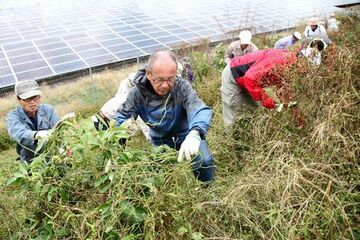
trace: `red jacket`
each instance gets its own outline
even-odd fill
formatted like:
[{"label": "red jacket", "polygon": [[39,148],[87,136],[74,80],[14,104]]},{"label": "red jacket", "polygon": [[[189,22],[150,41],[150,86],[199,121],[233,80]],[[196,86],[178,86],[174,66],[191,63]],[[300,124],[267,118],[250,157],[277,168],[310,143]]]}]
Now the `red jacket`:
[{"label": "red jacket", "polygon": [[282,49],[266,49],[264,50],[260,50],[250,54],[243,56],[233,58],[229,65],[233,76],[238,85],[247,91],[254,100],[261,101],[263,106],[269,109],[275,108],[275,101],[269,97],[263,89],[265,87],[272,86],[281,83],[281,77],[284,67],[293,64],[296,60],[296,54]]}]

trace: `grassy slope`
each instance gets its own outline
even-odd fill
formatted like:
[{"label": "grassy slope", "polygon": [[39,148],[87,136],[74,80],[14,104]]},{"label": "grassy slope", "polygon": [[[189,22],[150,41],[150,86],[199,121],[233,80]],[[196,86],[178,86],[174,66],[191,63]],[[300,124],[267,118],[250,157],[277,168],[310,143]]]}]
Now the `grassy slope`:
[{"label": "grassy slope", "polygon": [[[240,122],[234,138],[223,134],[220,94],[220,72],[209,65],[213,57],[200,54],[195,57],[198,61],[196,70],[204,76],[203,80],[198,76],[197,90],[202,99],[213,108],[214,114],[211,128],[208,135],[209,144],[217,163],[217,180],[212,188],[205,190],[189,183],[171,186],[175,189],[176,199],[160,193],[150,202],[154,213],[144,226],[149,233],[149,238],[158,239],[210,238],[221,239],[348,239],[359,238],[360,213],[359,178],[359,139],[360,133],[359,88],[360,47],[357,40],[360,36],[360,19],[342,17],[343,31],[331,37],[337,45],[332,56],[327,56],[326,63],[323,68],[305,67],[306,72],[289,71],[285,76],[292,81],[290,85],[302,111],[307,114],[305,128],[299,129],[290,110],[279,113],[261,108],[251,114],[251,118]],[[80,98],[73,99],[79,93],[78,89],[87,89],[89,83],[82,84],[62,90],[57,89],[55,97],[53,89],[49,89],[44,100],[54,104],[56,108],[64,113],[76,109],[81,112],[94,112],[107,98],[104,93],[108,88],[112,93],[116,90],[110,86],[127,73],[107,73],[111,76],[99,75],[99,98],[95,101],[91,91],[84,91]],[[26,200],[18,196],[11,195],[11,188],[0,192],[1,205],[0,236],[6,238],[14,233],[14,229],[20,228],[27,208],[23,206]],[[1,153],[2,170],[0,174],[1,183],[13,170],[14,150],[9,150]],[[260,41],[265,45],[271,46],[273,40],[265,37]],[[10,221],[7,216],[13,216]]]}]

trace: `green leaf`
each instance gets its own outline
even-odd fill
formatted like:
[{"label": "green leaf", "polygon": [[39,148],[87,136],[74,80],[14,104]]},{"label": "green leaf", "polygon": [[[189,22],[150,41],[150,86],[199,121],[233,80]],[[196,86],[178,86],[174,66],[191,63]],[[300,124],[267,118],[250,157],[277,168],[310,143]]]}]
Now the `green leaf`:
[{"label": "green leaf", "polygon": [[158,175],[154,177],[154,183],[156,187],[160,187],[164,184],[165,180],[164,176],[160,175]]},{"label": "green leaf", "polygon": [[55,230],[55,234],[57,238],[61,238],[69,236],[71,234],[69,230],[64,227],[60,227],[60,228]]},{"label": "green leaf", "polygon": [[19,166],[19,171],[25,175],[28,175],[28,172],[27,167],[25,163],[21,163]]},{"label": "green leaf", "polygon": [[136,223],[144,221],[147,217],[147,210],[141,207],[135,206],[131,203],[128,201],[122,201],[120,204],[121,209],[122,207],[123,213],[124,215],[127,220],[133,223]]},{"label": "green leaf", "polygon": [[37,145],[37,146],[35,150],[36,153],[39,153],[40,152],[45,148],[47,143],[48,143],[48,139],[44,138],[40,139],[39,138]]},{"label": "green leaf", "polygon": [[34,191],[35,193],[40,195],[41,194],[42,186],[42,182],[39,180],[36,184],[34,188]]},{"label": "green leaf", "polygon": [[69,192],[62,188],[61,188],[59,192],[60,196],[63,201],[69,201]]},{"label": "green leaf", "polygon": [[198,232],[194,232],[193,234],[192,232],[191,239],[194,240],[202,240],[204,236],[203,235],[203,234]]},{"label": "green leaf", "polygon": [[108,175],[104,175],[102,176],[96,180],[94,184],[96,186],[94,187],[99,187],[101,185],[108,179]]},{"label": "green leaf", "polygon": [[[102,204],[102,205],[98,207],[98,209],[101,214],[101,215],[105,216],[109,211],[111,207],[111,204],[109,203],[106,203]],[[112,230],[111,228],[109,231]]]},{"label": "green leaf", "polygon": [[35,157],[32,161],[30,165],[31,169],[42,168],[44,164],[43,159],[41,156],[37,156],[39,157]]},{"label": "green leaf", "polygon": [[48,193],[47,198],[49,202],[52,200],[53,196],[57,193],[58,189],[59,188],[51,186],[50,189],[50,191]]},{"label": "green leaf", "polygon": [[179,235],[183,235],[188,232],[187,228],[183,226],[179,228],[177,232]]},{"label": "green leaf", "polygon": [[113,226],[110,226],[106,228],[105,232],[108,233],[113,229]]},{"label": "green leaf", "polygon": [[111,185],[111,183],[108,183],[103,185],[99,188],[99,192],[101,193],[104,193],[108,191],[110,189]]},{"label": "green leaf", "polygon": [[23,178],[24,177],[20,176],[16,175],[18,176],[14,176],[9,179],[6,184],[7,185],[15,185],[20,183]]},{"label": "green leaf", "polygon": [[136,238],[137,237],[133,234],[129,234],[131,235],[128,235],[121,239],[126,240],[135,240]]},{"label": "green leaf", "polygon": [[42,196],[48,193],[50,186],[50,184],[46,184],[44,185],[43,185],[40,195]]}]

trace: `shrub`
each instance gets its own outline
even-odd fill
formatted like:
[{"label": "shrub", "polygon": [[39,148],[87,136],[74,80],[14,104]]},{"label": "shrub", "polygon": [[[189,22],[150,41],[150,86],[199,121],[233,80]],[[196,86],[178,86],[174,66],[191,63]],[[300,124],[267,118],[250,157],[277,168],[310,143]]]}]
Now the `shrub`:
[{"label": "shrub", "polygon": [[0,127],[0,151],[3,151],[15,146],[15,144],[13,140],[11,139],[10,138],[8,134],[6,129],[1,129]]}]

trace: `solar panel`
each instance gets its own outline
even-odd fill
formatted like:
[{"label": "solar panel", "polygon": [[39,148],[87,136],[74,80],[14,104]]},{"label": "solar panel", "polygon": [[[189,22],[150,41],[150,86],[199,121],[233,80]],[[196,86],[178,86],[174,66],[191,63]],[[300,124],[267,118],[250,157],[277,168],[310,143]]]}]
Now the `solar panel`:
[{"label": "solar panel", "polygon": [[7,75],[5,76],[0,76],[0,85],[3,87],[7,87],[15,84],[16,83],[15,79],[13,75]]},{"label": "solar panel", "polygon": [[78,52],[78,55],[85,59],[87,58],[91,58],[103,55],[108,55],[109,53],[108,51],[102,48],[97,48],[99,49],[93,49],[81,52]]},{"label": "solar panel", "polygon": [[46,67],[47,68],[44,68],[33,70],[17,73],[16,74],[17,79],[18,81],[31,80],[48,77],[54,75],[50,68]]},{"label": "solar panel", "polygon": [[107,47],[107,49],[111,52],[119,52],[129,50],[135,49],[137,48],[133,45],[129,43],[125,43],[127,44],[123,44],[111,46]]},{"label": "solar panel", "polygon": [[33,54],[29,54],[16,57],[10,57],[9,60],[12,65],[20,64],[21,63],[30,62],[43,59],[42,58],[42,56],[38,53],[31,53]]},{"label": "solar panel", "polygon": [[30,65],[28,62],[23,63],[14,65],[12,67],[15,72],[25,72],[29,70],[37,69],[46,67],[48,66],[46,62],[45,61],[41,59],[42,60],[32,61]]},{"label": "solar panel", "polygon": [[311,16],[321,8],[321,15],[336,10],[335,5],[352,3],[354,0],[314,0],[310,2],[294,0],[290,0],[285,4],[280,0],[256,0],[248,1],[246,6],[235,1],[201,0],[197,1],[187,0],[178,0],[170,1],[162,0],[142,1],[140,5],[136,1],[128,0],[80,0],[76,1],[66,0],[34,1],[12,0],[3,0],[2,4],[10,7],[2,11],[0,18],[0,88],[14,85],[18,81],[30,79],[41,79],[106,64],[148,55],[157,48],[175,48],[184,43],[191,43],[205,37],[213,41],[220,41],[236,35],[233,31],[245,27],[251,27],[255,33],[273,31],[296,26],[299,20]]},{"label": "solar panel", "polygon": [[120,60],[125,60],[132,59],[137,57],[141,57],[147,55],[146,53],[138,49],[134,49],[132,50],[121,52],[115,52],[114,55]]},{"label": "solar panel", "polygon": [[66,47],[68,46],[63,42],[54,42],[56,43],[52,43],[45,45],[41,45],[37,47],[42,51],[46,51],[53,50]]},{"label": "solar panel", "polygon": [[104,40],[99,40],[97,41],[105,47],[108,47],[116,45],[123,44],[127,43],[127,41],[123,39],[119,38],[114,38],[116,39],[112,38],[114,39]]},{"label": "solar panel", "polygon": [[74,53],[73,54],[69,54],[53,57],[51,58],[47,58],[47,61],[50,63],[48,64],[55,65],[60,63],[64,63],[74,61],[80,60],[80,58]]},{"label": "solar panel", "polygon": [[96,55],[95,57],[87,58],[86,57],[85,61],[88,65],[89,66],[97,66],[110,63],[115,61],[116,59],[117,58],[112,55],[108,54],[104,55]]},{"label": "solar panel", "polygon": [[8,64],[6,59],[0,59],[0,66],[2,67],[6,67]]},{"label": "solar panel", "polygon": [[2,67],[0,67],[0,75],[4,76],[9,75],[13,74],[12,73],[10,67],[6,66]]},{"label": "solar panel", "polygon": [[47,51],[43,51],[42,53],[45,58],[50,58],[58,56],[65,55],[69,54],[74,53],[70,48],[66,47],[65,48],[61,48]]},{"label": "solar panel", "polygon": [[174,36],[168,36],[164,37],[160,37],[155,39],[162,43],[174,43],[184,41],[178,37]]},{"label": "solar panel", "polygon": [[80,70],[88,67],[83,61],[79,60],[77,61],[73,61],[61,64],[54,65],[53,68],[56,74],[59,74],[71,72],[78,70]]},{"label": "solar panel", "polygon": [[38,52],[36,48],[34,47],[29,47],[25,48],[22,48],[16,49],[9,51],[7,51],[7,56],[9,57],[13,57],[22,56],[28,54],[36,53]]}]

